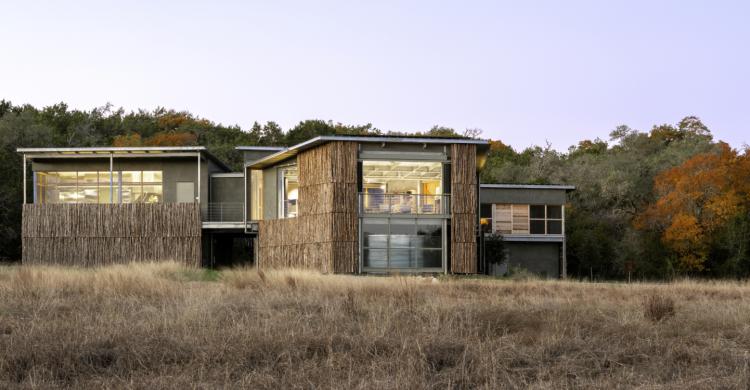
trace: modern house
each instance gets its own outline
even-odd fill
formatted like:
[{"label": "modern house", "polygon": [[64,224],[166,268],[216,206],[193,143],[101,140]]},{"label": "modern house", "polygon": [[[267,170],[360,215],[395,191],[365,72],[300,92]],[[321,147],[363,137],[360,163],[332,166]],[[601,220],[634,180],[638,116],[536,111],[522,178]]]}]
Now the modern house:
[{"label": "modern house", "polygon": [[[500,272],[486,267],[481,246],[480,212],[490,205],[493,217],[520,198],[506,198],[506,189],[482,186],[481,207],[479,177],[488,147],[487,141],[457,138],[366,136],[321,136],[291,147],[236,147],[245,157],[242,172],[233,172],[203,147],[61,148],[20,148],[26,173],[30,164],[30,177],[24,179],[23,262],[86,265],[155,260],[176,260],[191,265],[213,266],[252,260],[260,269],[279,267],[308,268],[330,273],[368,273],[417,272],[470,274]],[[533,243],[559,242],[554,217],[564,203],[564,195],[527,202],[527,215],[536,204],[549,204],[544,220],[551,224],[545,241],[536,236],[536,219],[529,219],[526,237]],[[521,243],[522,230],[503,235]],[[511,258],[520,259],[518,252],[510,247]],[[542,269],[552,276],[552,266]]]}]

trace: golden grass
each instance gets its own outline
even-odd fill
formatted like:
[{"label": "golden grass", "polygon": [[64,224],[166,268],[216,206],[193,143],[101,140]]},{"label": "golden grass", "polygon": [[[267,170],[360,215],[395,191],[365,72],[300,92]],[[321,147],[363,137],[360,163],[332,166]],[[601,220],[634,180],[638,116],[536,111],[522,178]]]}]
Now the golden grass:
[{"label": "golden grass", "polygon": [[[747,388],[750,336],[750,285],[743,282],[703,282],[685,281],[669,284],[595,284],[571,282],[335,276],[292,270],[261,273],[244,269],[214,273],[186,269],[174,264],[144,264],[90,269],[42,267],[0,267],[0,387],[40,388],[59,387],[193,388],[240,387],[263,388],[426,388],[439,387],[484,388],[513,387],[554,388],[608,387]],[[649,319],[649,304],[672,313]]]}]

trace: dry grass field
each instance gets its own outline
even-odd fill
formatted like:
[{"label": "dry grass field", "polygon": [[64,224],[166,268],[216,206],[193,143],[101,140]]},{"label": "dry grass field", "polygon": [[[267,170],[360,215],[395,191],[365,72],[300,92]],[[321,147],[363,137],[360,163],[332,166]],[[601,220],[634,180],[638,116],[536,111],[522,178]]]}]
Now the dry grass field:
[{"label": "dry grass field", "polygon": [[0,388],[206,388],[229,387],[272,388],[611,388],[629,387],[706,388],[747,388],[750,341],[750,284],[726,282],[681,282],[670,284],[595,284],[574,282],[334,276],[292,271],[258,273],[252,270],[207,271],[185,269],[173,264],[105,267],[93,270],[30,267],[0,267]]}]

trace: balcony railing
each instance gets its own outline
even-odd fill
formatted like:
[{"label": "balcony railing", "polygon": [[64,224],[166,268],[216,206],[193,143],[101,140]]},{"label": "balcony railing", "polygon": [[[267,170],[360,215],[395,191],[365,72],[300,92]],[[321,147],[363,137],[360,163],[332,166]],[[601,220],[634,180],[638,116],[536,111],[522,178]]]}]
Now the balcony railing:
[{"label": "balcony railing", "polygon": [[203,220],[206,222],[243,222],[243,202],[209,202],[207,212],[203,216]]},{"label": "balcony railing", "polygon": [[388,194],[359,193],[359,210],[360,214],[400,214],[423,215],[446,215],[450,213],[450,194],[444,194],[438,195]]}]

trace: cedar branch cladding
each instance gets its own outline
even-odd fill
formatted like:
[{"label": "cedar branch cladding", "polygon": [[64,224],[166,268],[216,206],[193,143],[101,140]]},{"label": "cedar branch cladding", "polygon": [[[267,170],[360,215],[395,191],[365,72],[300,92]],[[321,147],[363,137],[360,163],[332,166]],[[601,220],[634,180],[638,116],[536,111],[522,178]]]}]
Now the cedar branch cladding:
[{"label": "cedar branch cladding", "polygon": [[451,148],[451,190],[452,194],[451,205],[452,220],[451,225],[451,271],[455,273],[477,273],[477,241],[475,229],[477,218],[478,191],[477,184],[476,145],[453,144]]},{"label": "cedar branch cladding", "polygon": [[161,203],[157,204],[27,204],[23,206],[22,230],[23,240],[23,264],[52,264],[86,266],[97,266],[122,263],[172,260],[191,266],[199,266],[201,257],[201,226],[199,205],[194,203]]},{"label": "cedar branch cladding", "polygon": [[357,183],[357,147],[355,142],[331,142],[302,152],[297,156],[299,181],[299,196],[298,205],[299,215],[295,218],[259,221],[259,246],[258,267],[263,268],[281,268],[288,267],[314,269],[323,272],[355,272],[358,264],[358,246]]}]

